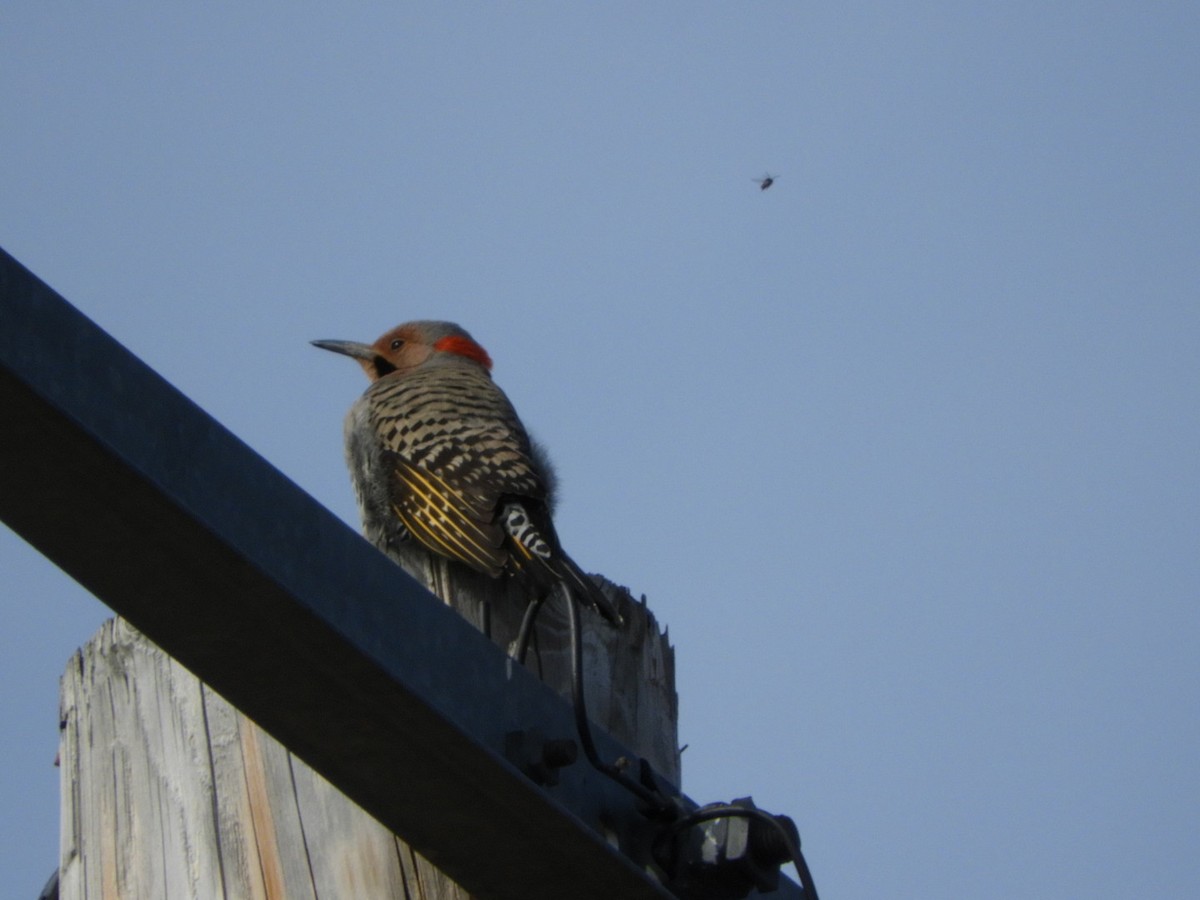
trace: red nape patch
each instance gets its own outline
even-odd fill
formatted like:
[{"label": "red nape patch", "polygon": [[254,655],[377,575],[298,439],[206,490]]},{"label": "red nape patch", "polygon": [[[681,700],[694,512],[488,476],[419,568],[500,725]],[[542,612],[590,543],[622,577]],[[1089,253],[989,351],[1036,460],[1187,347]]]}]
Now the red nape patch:
[{"label": "red nape patch", "polygon": [[454,353],[471,359],[479,363],[489,370],[493,367],[492,360],[485,350],[471,339],[460,336],[449,336],[440,339],[434,343],[434,349],[440,351]]}]

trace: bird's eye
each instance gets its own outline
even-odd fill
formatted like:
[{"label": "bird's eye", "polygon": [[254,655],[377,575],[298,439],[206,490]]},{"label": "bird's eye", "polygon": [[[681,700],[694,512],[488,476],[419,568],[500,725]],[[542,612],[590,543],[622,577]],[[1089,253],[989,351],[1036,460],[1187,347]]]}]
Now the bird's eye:
[{"label": "bird's eye", "polygon": [[402,339],[394,339],[390,345],[390,349],[394,351],[400,349],[404,342]]}]

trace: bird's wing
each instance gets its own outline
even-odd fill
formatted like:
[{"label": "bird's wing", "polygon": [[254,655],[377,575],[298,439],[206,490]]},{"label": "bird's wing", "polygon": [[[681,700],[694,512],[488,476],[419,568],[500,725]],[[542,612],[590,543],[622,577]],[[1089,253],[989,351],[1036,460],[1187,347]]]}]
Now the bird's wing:
[{"label": "bird's wing", "polygon": [[494,577],[500,574],[509,558],[505,530],[498,521],[502,496],[518,496],[541,502],[546,492],[527,436],[506,396],[483,370],[444,367],[411,374],[402,379],[380,379],[371,387],[377,411],[372,422],[389,474],[388,495],[393,512],[416,540],[427,548]]},{"label": "bird's wing", "polygon": [[393,454],[388,454],[392,473],[390,488],[393,510],[412,536],[427,548],[494,577],[499,575],[508,557],[503,530],[495,523],[490,510],[479,507],[476,499],[455,488],[440,476]]}]

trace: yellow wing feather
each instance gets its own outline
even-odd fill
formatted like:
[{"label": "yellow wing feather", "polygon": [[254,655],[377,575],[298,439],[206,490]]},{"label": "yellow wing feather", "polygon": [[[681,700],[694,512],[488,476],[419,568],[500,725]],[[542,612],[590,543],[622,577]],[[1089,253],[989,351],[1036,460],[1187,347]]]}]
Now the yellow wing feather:
[{"label": "yellow wing feather", "polygon": [[398,459],[395,473],[402,500],[392,508],[413,537],[428,548],[491,575],[499,574],[507,555],[500,548],[504,537],[498,526],[489,522],[481,522],[466,499],[437,475]]}]

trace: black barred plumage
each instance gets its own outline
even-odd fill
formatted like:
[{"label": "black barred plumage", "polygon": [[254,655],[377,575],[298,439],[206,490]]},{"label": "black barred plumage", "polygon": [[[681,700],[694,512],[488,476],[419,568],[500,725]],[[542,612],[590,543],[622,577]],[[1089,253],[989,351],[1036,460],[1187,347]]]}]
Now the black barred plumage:
[{"label": "black barred plumage", "polygon": [[561,549],[551,518],[552,477],[504,392],[491,380],[489,356],[463,329],[450,323],[421,321],[396,327],[371,345],[340,341],[314,341],[314,345],[357,358],[373,383],[351,409],[346,422],[347,455],[367,536],[383,549],[413,539],[429,550],[494,577],[515,575],[543,597],[560,582],[614,623],[621,620],[599,589]]},{"label": "black barred plumage", "polygon": [[504,506],[503,519],[505,528],[509,536],[526,556],[535,556],[543,560],[550,560],[553,556],[553,552],[527,514],[522,506],[515,502],[510,502]]}]

